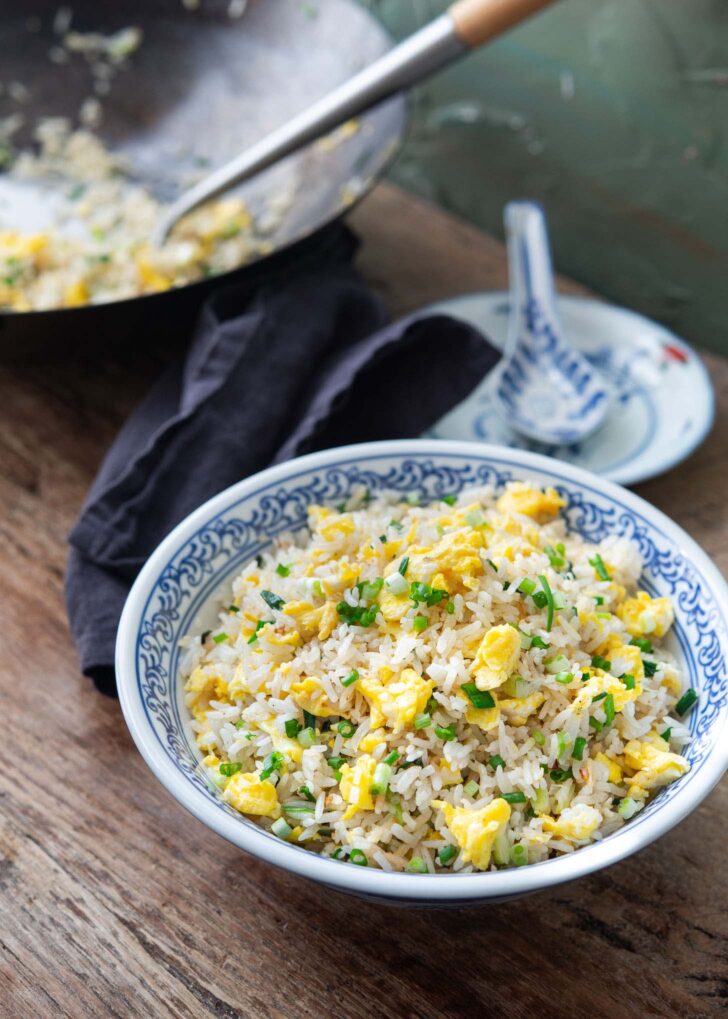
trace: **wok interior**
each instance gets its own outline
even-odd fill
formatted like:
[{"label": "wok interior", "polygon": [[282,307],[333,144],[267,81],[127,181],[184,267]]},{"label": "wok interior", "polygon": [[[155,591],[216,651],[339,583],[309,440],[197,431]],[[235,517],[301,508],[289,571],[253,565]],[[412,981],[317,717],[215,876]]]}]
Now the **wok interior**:
[{"label": "wok interior", "polygon": [[[132,173],[169,201],[197,175],[222,163],[371,62],[391,45],[387,35],[370,16],[347,0],[319,0],[306,4],[296,0],[249,0],[242,17],[230,18],[228,2],[202,2],[198,10],[188,11],[179,0],[118,0],[113,4],[73,0],[71,30],[109,34],[134,25],[142,29],[143,43],[114,78],[108,95],[101,97],[103,118],[96,132],[109,147],[126,155]],[[403,129],[404,103],[397,97],[362,118],[359,131],[336,146],[312,146],[239,189],[255,214],[267,210],[271,198],[292,196],[294,203],[270,236],[275,249],[299,239],[336,216],[361,184],[379,173],[396,147]],[[21,113],[25,123],[13,138],[19,148],[29,146],[38,117],[65,116],[77,125],[81,103],[95,92],[87,59],[76,53],[61,67],[49,59],[49,50],[62,40],[53,27],[59,2],[27,4],[21,0],[6,0],[0,25],[3,82],[19,82],[28,89],[27,100],[16,101],[6,87],[0,98],[0,117]],[[22,230],[23,210],[4,175],[0,174],[0,224]],[[47,187],[37,197],[33,229],[46,206]]]}]

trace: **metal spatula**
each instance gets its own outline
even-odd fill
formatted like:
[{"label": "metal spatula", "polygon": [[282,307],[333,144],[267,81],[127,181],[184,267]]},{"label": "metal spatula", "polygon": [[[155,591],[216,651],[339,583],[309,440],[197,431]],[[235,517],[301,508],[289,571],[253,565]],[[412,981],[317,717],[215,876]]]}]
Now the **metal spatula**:
[{"label": "metal spatula", "polygon": [[555,0],[458,0],[443,14],[307,109],[210,174],[186,192],[167,209],[155,228],[153,243],[162,244],[176,222],[196,207],[254,176],[353,117],[360,114],[396,93],[423,80],[441,68],[504,32],[551,3]]}]

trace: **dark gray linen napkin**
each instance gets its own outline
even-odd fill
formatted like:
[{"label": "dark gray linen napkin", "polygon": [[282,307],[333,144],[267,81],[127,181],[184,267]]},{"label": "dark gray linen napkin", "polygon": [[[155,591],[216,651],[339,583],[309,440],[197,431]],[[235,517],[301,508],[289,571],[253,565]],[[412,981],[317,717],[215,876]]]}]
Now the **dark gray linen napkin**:
[{"label": "dark gray linen napkin", "polygon": [[204,305],[186,354],[169,367],[124,425],[102,464],[71,535],[65,587],[67,609],[83,672],[105,693],[114,693],[114,646],[119,617],[132,582],[154,548],[175,525],[200,504],[228,486],[273,463],[308,452],[359,441],[417,436],[465,397],[498,361],[500,353],[472,327],[443,315],[412,316],[389,325],[381,305],[351,266],[356,243],[349,231],[341,230],[332,241],[316,246],[293,264],[280,263],[248,284],[221,290]]}]

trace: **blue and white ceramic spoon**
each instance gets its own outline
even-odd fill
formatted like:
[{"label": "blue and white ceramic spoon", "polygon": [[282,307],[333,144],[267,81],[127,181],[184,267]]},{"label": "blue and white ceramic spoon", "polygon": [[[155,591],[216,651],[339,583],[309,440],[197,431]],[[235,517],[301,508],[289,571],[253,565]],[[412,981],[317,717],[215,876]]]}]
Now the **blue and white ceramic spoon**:
[{"label": "blue and white ceramic spoon", "polygon": [[527,200],[507,204],[504,215],[510,276],[510,312],[508,338],[503,364],[496,370],[492,391],[498,411],[510,426],[530,438],[546,444],[562,445],[577,442],[596,430],[604,421],[610,401],[608,388],[598,373],[582,355],[570,346],[563,334],[556,306],[554,282],[545,217],[539,205]]}]

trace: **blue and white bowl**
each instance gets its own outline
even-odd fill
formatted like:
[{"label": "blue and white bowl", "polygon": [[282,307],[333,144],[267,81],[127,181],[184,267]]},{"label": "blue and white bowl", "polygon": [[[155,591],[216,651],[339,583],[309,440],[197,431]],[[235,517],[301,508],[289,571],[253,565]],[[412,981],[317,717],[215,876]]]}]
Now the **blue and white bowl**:
[{"label": "blue and white bowl", "polygon": [[[348,892],[406,902],[460,904],[502,899],[539,890],[594,872],[631,854],[655,840],[696,808],[728,768],[728,590],[721,575],[693,540],[663,514],[633,494],[576,467],[524,451],[477,444],[422,439],[373,443],[316,453],[266,470],[220,493],[180,523],[151,556],[130,593],[119,627],[116,666],[121,707],[133,738],[154,774],[177,800],[206,825],[245,851],[294,873]],[[689,683],[699,691],[699,701],[688,718],[693,738],[685,752],[691,766],[689,774],[661,791],[635,819],[608,838],[565,856],[525,867],[496,872],[435,875],[384,872],[326,858],[276,838],[229,808],[196,772],[199,756],[189,725],[178,676],[179,640],[212,602],[214,594],[279,533],[304,527],[309,503],[339,503],[355,484],[417,493],[424,502],[485,482],[500,486],[516,478],[556,487],[568,502],[564,511],[570,528],[592,542],[613,534],[628,537],[637,543],[646,564],[642,584],[651,594],[670,596],[676,609],[672,648],[682,660]]]}]

